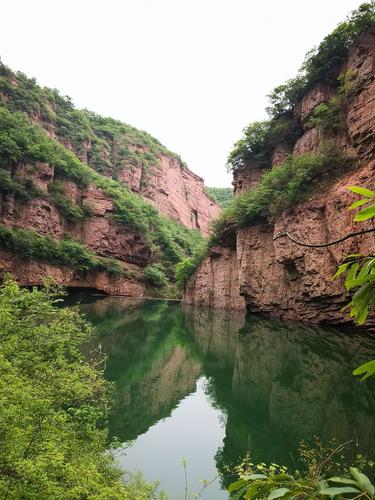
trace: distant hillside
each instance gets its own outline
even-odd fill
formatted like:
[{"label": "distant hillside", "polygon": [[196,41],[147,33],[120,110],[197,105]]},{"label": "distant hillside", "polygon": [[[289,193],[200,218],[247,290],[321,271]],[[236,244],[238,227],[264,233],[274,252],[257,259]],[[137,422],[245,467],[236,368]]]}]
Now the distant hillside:
[{"label": "distant hillside", "polygon": [[223,208],[227,207],[230,202],[233,198],[233,189],[231,188],[223,188],[209,187],[205,187],[205,190],[210,197],[212,198]]}]

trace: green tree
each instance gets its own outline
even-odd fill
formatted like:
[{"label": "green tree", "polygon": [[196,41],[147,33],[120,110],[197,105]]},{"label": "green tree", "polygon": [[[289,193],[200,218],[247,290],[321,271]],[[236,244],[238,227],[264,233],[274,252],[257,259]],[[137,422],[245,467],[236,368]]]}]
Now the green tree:
[{"label": "green tree", "polygon": [[92,336],[92,328],[74,308],[56,308],[56,294],[62,291],[48,286],[41,289],[21,289],[12,279],[7,279],[0,291],[0,496],[5,499],[102,499],[151,499],[154,489],[143,484],[139,480],[123,483],[120,472],[108,447],[106,423],[109,401],[109,387],[103,376],[103,359],[95,353],[89,362],[81,353],[81,346]]}]

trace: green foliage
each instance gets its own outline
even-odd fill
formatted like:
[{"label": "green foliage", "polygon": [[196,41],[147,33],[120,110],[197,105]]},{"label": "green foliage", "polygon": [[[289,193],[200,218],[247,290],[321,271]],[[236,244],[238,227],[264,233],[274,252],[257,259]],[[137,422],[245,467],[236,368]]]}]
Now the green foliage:
[{"label": "green foliage", "polygon": [[293,145],[300,134],[299,130],[295,125],[291,114],[285,114],[284,116],[266,121],[252,123],[244,129],[243,136],[234,146],[227,159],[227,166],[229,170],[235,170],[243,167],[250,163],[258,168],[270,168],[272,157],[274,150],[277,145],[283,145],[287,147]]},{"label": "green foliage", "polygon": [[175,278],[177,285],[180,289],[184,289],[188,280],[194,273],[201,264],[207,255],[210,243],[211,242],[205,242],[196,248],[196,249],[192,256],[184,259],[177,263],[175,270]]},{"label": "green foliage", "polygon": [[167,277],[163,269],[160,265],[149,265],[144,268],[144,274],[146,278],[151,284],[152,285],[158,288],[162,288],[168,285],[168,281]]},{"label": "green foliage", "polygon": [[120,263],[114,259],[101,257],[89,250],[82,244],[72,239],[55,240],[49,236],[42,236],[33,230],[29,229],[21,229],[11,228],[0,224],[0,247],[13,252],[27,260],[41,260],[62,265],[70,265],[82,271],[105,271],[116,274],[123,274],[123,269]]},{"label": "green foliage", "polygon": [[32,163],[37,161],[46,162],[54,166],[56,174],[69,178],[81,186],[87,186],[91,176],[91,172],[90,168],[84,165],[77,159],[73,153],[65,149],[61,144],[54,140],[49,138],[42,127],[32,124],[23,113],[12,113],[7,109],[0,106],[0,168],[10,167],[15,164],[21,162],[28,162]]},{"label": "green foliage", "polygon": [[[354,317],[355,320],[360,326],[366,321],[369,310],[375,311],[375,255],[366,256],[362,254],[353,254],[346,257],[344,263],[340,265],[333,279],[345,274],[345,286],[347,290],[356,290],[349,303],[345,308],[350,308],[350,317]],[[348,189],[355,193],[362,195],[362,198],[353,203],[348,209],[352,210],[365,205],[368,205],[357,212],[354,221],[362,221],[367,220],[375,216],[375,204],[373,204],[375,197],[375,192],[363,187],[355,186],[349,186]]]},{"label": "green foliage", "polygon": [[175,158],[180,164],[181,169],[185,167],[180,157],[166,148],[156,139],[146,132],[111,118],[102,117],[87,110],[76,110],[69,96],[62,97],[56,89],[41,88],[34,79],[29,78],[21,72],[14,73],[8,68],[0,63],[0,104],[8,108],[12,113],[21,111],[40,121],[47,130],[56,131],[58,139],[70,144],[78,155],[82,155],[87,152],[88,164],[100,172],[111,173],[115,179],[118,171],[128,168],[132,165],[140,165],[146,172],[152,165],[159,163],[159,156],[163,154]]},{"label": "green foliage", "polygon": [[313,85],[320,81],[326,81],[331,84],[335,85],[335,80],[340,67],[345,62],[350,48],[357,39],[359,35],[369,28],[375,26],[375,2],[371,1],[361,5],[355,10],[351,14],[346,21],[340,23],[334,31],[325,37],[317,49],[311,51],[307,54],[304,62],[297,76],[276,88],[269,96],[270,101],[270,105],[267,111],[271,117],[277,117],[291,111],[304,94],[313,87]]},{"label": "green foliage", "polygon": [[205,187],[206,192],[220,207],[224,208],[229,205],[233,198],[233,189],[231,188],[223,188],[209,187]]},{"label": "green foliage", "polygon": [[244,226],[252,223],[261,217],[271,220],[285,210],[305,199],[318,188],[322,187],[322,181],[328,181],[346,170],[350,164],[350,160],[334,150],[328,150],[316,155],[289,156],[282,164],[264,174],[258,186],[235,198],[234,202],[223,216],[219,222],[219,229],[221,229],[224,222],[230,218],[234,219],[237,224]]},{"label": "green foliage", "polygon": [[343,122],[342,111],[342,104],[340,99],[336,96],[326,102],[319,104],[313,111],[311,118],[310,117],[309,124],[313,127],[317,127],[321,128],[325,132],[330,133],[334,133],[338,131],[342,126]]},{"label": "green foliage", "polygon": [[1,394],[0,413],[0,433],[1,437],[0,456],[0,494],[2,498],[42,499],[46,498],[63,499],[91,498],[102,499],[148,499],[154,497],[154,488],[143,483],[137,478],[133,482],[124,483],[112,453],[107,451],[107,431],[105,426],[109,400],[109,388],[103,376],[103,359],[97,356],[89,363],[82,355],[81,346],[92,336],[92,327],[83,319],[75,308],[56,308],[55,292],[60,292],[49,287],[32,291],[21,289],[13,280],[7,280],[0,290],[0,390]]},{"label": "green foliage", "polygon": [[315,107],[309,120],[309,125],[313,127],[320,127],[324,132],[334,134],[345,127],[345,104],[348,93],[350,89],[350,81],[352,76],[351,72],[347,72],[337,77],[340,84],[336,94],[329,101],[322,103]]},{"label": "green foliage", "polygon": [[12,178],[9,172],[0,168],[0,192],[8,194],[9,193],[14,194],[15,197],[24,201],[30,200],[34,192],[34,186],[31,180],[27,180],[17,179]]},{"label": "green foliage", "polygon": [[[360,325],[364,324],[368,316],[369,311],[375,311],[375,254],[368,256],[361,254],[353,254],[346,257],[343,264],[340,265],[333,279],[345,274],[345,286],[347,290],[356,290],[349,303],[344,309],[350,308],[350,317],[354,317],[355,321]],[[355,216],[354,221],[363,221],[375,217],[375,204],[368,205],[374,202],[375,196],[375,192],[366,188],[358,186],[349,186],[348,189],[355,193],[364,196],[349,206],[349,209],[352,210],[364,205],[368,206],[361,209]],[[353,373],[355,375],[362,375],[361,382],[375,375],[375,359],[359,366]]]},{"label": "green foliage", "polygon": [[[252,463],[248,454],[234,470],[239,479],[231,484],[228,489],[232,499],[261,499],[296,498],[300,499],[325,498],[337,499],[348,498],[361,498],[369,500],[373,500],[375,496],[375,488],[370,479],[356,467],[347,467],[345,462],[346,458],[342,453],[346,444],[333,447],[331,442],[326,448],[317,440],[314,448],[308,448],[304,442],[300,446],[300,459],[306,469],[302,472],[298,470],[292,472],[285,467],[272,463],[268,465],[264,463],[258,464]],[[357,460],[361,466],[371,467],[372,461],[367,462],[360,455]]]}]

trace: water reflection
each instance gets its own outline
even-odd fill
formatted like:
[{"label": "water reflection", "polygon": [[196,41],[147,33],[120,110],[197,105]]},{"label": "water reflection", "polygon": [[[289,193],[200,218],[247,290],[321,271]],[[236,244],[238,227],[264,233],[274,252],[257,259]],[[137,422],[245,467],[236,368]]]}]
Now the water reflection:
[{"label": "water reflection", "polygon": [[[135,439],[145,433],[158,422],[172,414],[172,418],[163,424],[173,423],[174,410],[184,398],[196,391],[196,381],[203,376],[209,380],[204,389],[211,407],[218,409],[217,416],[225,427],[225,439],[217,437],[216,465],[220,471],[227,465],[233,466],[248,449],[256,461],[274,461],[291,465],[295,461],[298,444],[302,439],[309,440],[318,434],[325,442],[335,436],[340,442],[354,437],[362,451],[373,456],[375,448],[375,380],[362,384],[351,375],[352,370],[362,362],[375,356],[375,338],[333,328],[322,328],[253,317],[245,319],[244,314],[197,308],[186,307],[162,301],[141,301],[117,298],[107,298],[80,306],[96,326],[98,334],[96,341],[108,355],[106,376],[116,383],[116,402],[111,418],[110,432],[124,441]],[[194,448],[199,445],[192,438],[187,446]],[[202,424],[198,419],[195,423],[198,435]],[[180,450],[180,457],[185,456],[189,450]]]}]

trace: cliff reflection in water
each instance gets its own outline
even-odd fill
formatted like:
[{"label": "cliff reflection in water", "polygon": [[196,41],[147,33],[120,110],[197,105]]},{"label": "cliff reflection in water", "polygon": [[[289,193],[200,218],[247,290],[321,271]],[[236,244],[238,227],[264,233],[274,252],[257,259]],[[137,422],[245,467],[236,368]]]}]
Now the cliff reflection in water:
[{"label": "cliff reflection in water", "polygon": [[98,330],[97,340],[108,357],[106,371],[108,379],[116,382],[116,403],[111,418],[111,433],[124,441],[134,439],[160,420],[168,416],[183,398],[195,391],[197,378],[203,376],[207,377],[206,393],[212,405],[220,409],[226,417],[226,435],[223,445],[219,442],[216,458],[218,469],[234,464],[249,448],[255,461],[275,461],[287,464],[294,463],[299,442],[303,439],[310,440],[317,434],[324,442],[334,437],[340,442],[353,438],[358,442],[359,449],[374,456],[375,446],[375,380],[370,380],[362,384],[351,375],[353,369],[362,362],[374,357],[375,338],[356,333],[252,317],[245,319],[244,314],[182,306],[162,301],[137,301],[126,299],[107,298],[81,307]]}]

